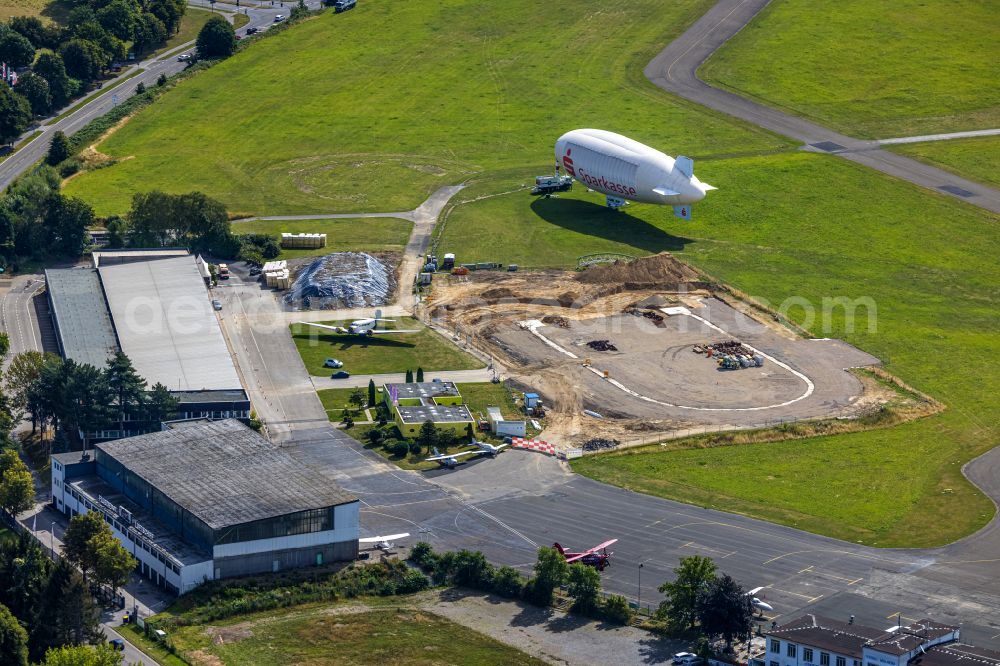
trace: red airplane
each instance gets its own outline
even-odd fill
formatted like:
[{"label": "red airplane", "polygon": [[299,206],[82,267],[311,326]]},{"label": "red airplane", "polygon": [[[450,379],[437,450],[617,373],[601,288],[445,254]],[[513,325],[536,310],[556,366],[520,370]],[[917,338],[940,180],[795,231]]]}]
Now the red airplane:
[{"label": "red airplane", "polygon": [[583,564],[595,567],[598,571],[602,571],[608,566],[610,566],[610,557],[613,553],[606,552],[607,547],[617,542],[619,539],[611,539],[588,550],[581,552],[570,552],[565,549],[558,543],[554,543],[554,548],[565,557],[567,563],[571,563],[579,561]]}]

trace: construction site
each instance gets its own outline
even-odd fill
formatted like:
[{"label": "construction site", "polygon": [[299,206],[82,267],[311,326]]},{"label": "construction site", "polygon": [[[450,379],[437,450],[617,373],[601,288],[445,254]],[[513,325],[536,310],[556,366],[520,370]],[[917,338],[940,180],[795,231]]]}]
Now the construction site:
[{"label": "construction site", "polygon": [[894,393],[852,369],[878,366],[880,360],[838,340],[805,339],[666,253],[655,256],[591,267],[581,271],[496,272],[482,271],[436,280],[432,296],[421,307],[430,320],[495,360],[506,378],[543,395],[546,412],[544,439],[561,447],[575,447],[598,436],[625,440],[693,429],[753,428],[806,419],[850,418],[891,399]]}]

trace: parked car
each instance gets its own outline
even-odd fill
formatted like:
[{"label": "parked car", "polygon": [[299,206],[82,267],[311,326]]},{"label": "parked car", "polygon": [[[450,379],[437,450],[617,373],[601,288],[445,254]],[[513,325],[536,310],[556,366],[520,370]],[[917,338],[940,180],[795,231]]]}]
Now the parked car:
[{"label": "parked car", "polygon": [[260,267],[252,267],[249,271],[249,275],[251,276],[255,276],[260,275],[262,271]]},{"label": "parked car", "polygon": [[339,371],[331,375],[331,379],[345,379],[350,377],[350,373],[343,370]]},{"label": "parked car", "polygon": [[212,303],[213,309],[217,311],[221,311],[222,309],[222,303],[218,300],[213,300]]},{"label": "parked car", "polygon": [[285,16],[281,14],[277,14],[273,19],[274,23],[278,23],[283,21],[285,20]]},{"label": "parked car", "polygon": [[342,368],[343,364],[340,360],[333,358],[327,358],[324,363],[324,367],[329,368]]},{"label": "parked car", "polygon": [[673,655],[672,663],[676,666],[694,666],[701,663],[703,660],[695,654],[688,652],[680,652]]},{"label": "parked car", "polygon": [[352,9],[356,6],[356,0],[336,0],[333,4],[336,13],[343,12]]},{"label": "parked car", "polygon": [[252,35],[257,33],[259,28],[255,27],[248,27],[246,31],[246,35]]}]

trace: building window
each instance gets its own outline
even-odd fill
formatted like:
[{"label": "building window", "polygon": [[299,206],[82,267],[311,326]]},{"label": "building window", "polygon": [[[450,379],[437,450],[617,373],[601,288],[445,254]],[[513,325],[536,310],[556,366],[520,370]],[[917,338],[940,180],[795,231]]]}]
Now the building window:
[{"label": "building window", "polygon": [[857,659],[854,659],[853,662],[853,666],[861,666],[861,661]]},{"label": "building window", "polygon": [[790,644],[786,644],[786,653],[789,658],[795,658],[797,650],[796,651],[797,646],[789,643]]},{"label": "building window", "polygon": [[836,666],[846,666],[846,658],[841,656],[837,656],[836,659]]},{"label": "building window", "polygon": [[775,661],[770,661],[769,664],[769,666],[780,666],[779,662]]},{"label": "building window", "polygon": [[772,638],[770,646],[770,652],[780,654],[780,641]]},{"label": "building window", "polygon": [[820,666],[830,666],[830,655],[824,652],[820,652]]},{"label": "building window", "polygon": [[810,648],[803,648],[803,660],[806,662],[812,663],[813,657],[813,650]]}]

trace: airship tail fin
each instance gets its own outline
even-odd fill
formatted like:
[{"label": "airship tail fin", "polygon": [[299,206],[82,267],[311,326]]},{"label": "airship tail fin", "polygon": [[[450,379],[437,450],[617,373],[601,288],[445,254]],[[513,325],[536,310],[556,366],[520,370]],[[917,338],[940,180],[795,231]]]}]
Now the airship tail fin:
[{"label": "airship tail fin", "polygon": [[715,187],[705,183],[699,181],[699,187],[705,192],[715,190],[719,189]]},{"label": "airship tail fin", "polygon": [[675,163],[674,165],[675,169],[690,179],[693,175],[693,161],[691,158],[684,156],[679,156],[675,159]]},{"label": "airship tail fin", "polygon": [[682,219],[687,220],[691,220],[691,205],[674,205],[673,208],[675,216]]},{"label": "airship tail fin", "polygon": [[675,196],[680,194],[680,192],[666,188],[661,186],[661,187],[652,188],[654,192],[663,196]]}]

